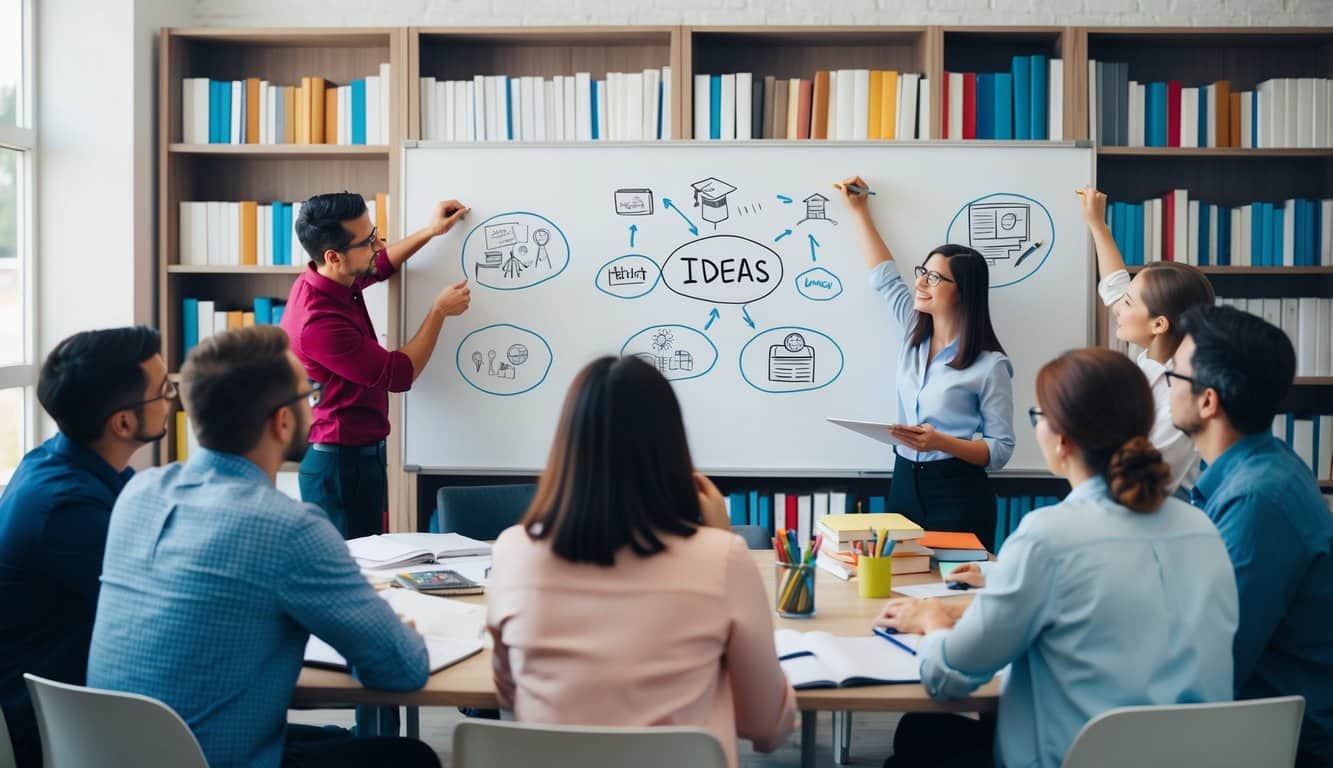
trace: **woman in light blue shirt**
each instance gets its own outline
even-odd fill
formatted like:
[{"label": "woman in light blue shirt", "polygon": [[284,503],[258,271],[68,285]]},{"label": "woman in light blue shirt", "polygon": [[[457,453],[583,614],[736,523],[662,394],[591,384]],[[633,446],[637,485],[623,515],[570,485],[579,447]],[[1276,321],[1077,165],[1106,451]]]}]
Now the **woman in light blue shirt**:
[{"label": "woman in light blue shirt", "polygon": [[1167,494],[1172,471],[1146,437],[1154,418],[1153,397],[1143,373],[1127,358],[1106,348],[1069,351],[1040,369],[1036,383],[1037,406],[1029,414],[1049,470],[1069,480],[1074,489],[1062,503],[1029,513],[993,562],[961,566],[949,577],[983,589],[965,609],[936,600],[890,600],[877,623],[900,631],[926,634],[919,649],[922,681],[932,698],[961,699],[1009,664],[996,718],[974,721],[954,715],[907,715],[899,724],[890,766],[942,763],[1058,768],[1081,728],[1094,717],[1114,707],[1224,701],[1232,698],[1232,641],[1238,622],[1238,597],[1227,551],[1216,529],[1201,511]]},{"label": "woman in light blue shirt", "polygon": [[866,183],[856,176],[843,184],[846,200],[858,227],[872,287],[888,302],[902,342],[897,368],[896,423],[893,433],[898,443],[890,491],[889,510],[902,513],[929,530],[974,532],[989,551],[993,546],[996,500],[986,472],[1004,467],[1014,450],[1012,381],[1013,369],[991,325],[988,298],[989,277],[986,260],[974,249],[959,245],[942,245],[932,251],[922,265],[915,267],[916,281],[911,288],[903,280],[867,209],[865,192],[852,192],[852,186],[865,190]]}]

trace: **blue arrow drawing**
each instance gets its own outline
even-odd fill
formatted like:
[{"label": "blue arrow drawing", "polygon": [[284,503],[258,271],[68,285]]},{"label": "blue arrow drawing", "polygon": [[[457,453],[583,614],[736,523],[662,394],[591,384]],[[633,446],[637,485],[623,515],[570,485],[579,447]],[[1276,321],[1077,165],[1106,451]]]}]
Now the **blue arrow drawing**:
[{"label": "blue arrow drawing", "polygon": [[810,247],[810,253],[812,261],[813,262],[817,261],[816,254],[816,248],[821,245],[814,237],[812,233],[807,235]]},{"label": "blue arrow drawing", "polygon": [[754,329],[756,326],[754,322],[748,314],[748,307],[742,305],[742,311],[743,319],[750,328]]},{"label": "blue arrow drawing", "polygon": [[774,242],[777,242],[788,236],[792,235],[792,230],[786,229],[774,239]]},{"label": "blue arrow drawing", "polygon": [[777,195],[776,198],[785,204],[789,204],[793,202],[792,198],[784,195]]},{"label": "blue arrow drawing", "polygon": [[630,247],[634,247],[635,240],[635,236],[638,230],[637,225],[632,225],[629,227],[630,237]]},{"label": "blue arrow drawing", "polygon": [[676,212],[687,224],[692,235],[698,235],[698,230],[694,223],[678,208],[675,205],[670,198],[663,198],[663,206]]},{"label": "blue arrow drawing", "polygon": [[719,318],[719,310],[715,307],[709,312],[709,317],[704,329],[705,331],[709,330],[714,321]]}]

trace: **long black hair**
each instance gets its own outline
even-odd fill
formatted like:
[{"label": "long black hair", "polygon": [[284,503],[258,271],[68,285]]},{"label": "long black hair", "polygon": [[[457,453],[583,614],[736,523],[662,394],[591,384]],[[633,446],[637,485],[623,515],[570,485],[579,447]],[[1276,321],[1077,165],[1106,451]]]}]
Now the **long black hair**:
[{"label": "long black hair", "polygon": [[[989,311],[989,278],[987,262],[979,252],[967,246],[945,243],[932,250],[925,261],[937,254],[947,259],[957,288],[961,331],[958,349],[949,366],[959,370],[968,368],[983,351],[1005,352],[993,328]],[[930,314],[917,312],[908,343],[910,347],[917,347],[933,334],[933,318]]]}]

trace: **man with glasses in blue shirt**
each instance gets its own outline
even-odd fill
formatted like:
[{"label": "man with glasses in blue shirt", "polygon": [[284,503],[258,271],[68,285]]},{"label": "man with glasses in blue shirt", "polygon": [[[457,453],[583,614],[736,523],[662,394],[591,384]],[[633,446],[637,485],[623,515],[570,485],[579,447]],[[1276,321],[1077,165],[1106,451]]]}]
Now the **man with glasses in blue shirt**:
[{"label": "man with glasses in blue shirt", "polygon": [[1167,371],[1174,425],[1192,439],[1207,467],[1194,486],[1191,501],[1209,516],[1220,531],[1234,566],[1239,598],[1239,623],[1234,642],[1234,682],[1239,700],[1299,694],[1306,699],[1297,767],[1333,765],[1333,518],[1321,495],[1311,469],[1269,431],[1292,383],[1296,358],[1289,338],[1278,327],[1231,307],[1195,306],[1181,317],[1184,339],[1175,353],[1173,370]]},{"label": "man with glasses in blue shirt", "polygon": [[176,392],[168,377],[157,331],[143,326],[81,332],[61,341],[43,362],[37,386],[37,398],[59,428],[57,434],[25,455],[0,499],[0,611],[5,629],[0,632],[0,701],[19,768],[42,765],[39,736],[23,673],[82,685],[98,596],[108,522],[115,499],[134,472],[128,467],[136,451],[164,437]]}]

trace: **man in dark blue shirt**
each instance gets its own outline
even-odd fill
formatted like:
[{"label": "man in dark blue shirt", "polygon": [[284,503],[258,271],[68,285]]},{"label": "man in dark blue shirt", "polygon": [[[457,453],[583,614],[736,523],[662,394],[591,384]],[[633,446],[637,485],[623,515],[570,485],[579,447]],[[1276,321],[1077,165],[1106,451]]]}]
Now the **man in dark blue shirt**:
[{"label": "man in dark blue shirt", "polygon": [[35,718],[22,674],[27,673],[74,684],[84,684],[109,518],[115,499],[134,471],[128,467],[135,451],[164,437],[176,390],[169,380],[158,333],[144,326],[77,333],[61,342],[43,362],[37,389],[38,400],[60,429],[56,435],[25,455],[0,499],[0,613],[6,630],[0,633],[0,701],[19,767],[41,766],[41,750]]},{"label": "man in dark blue shirt", "polygon": [[1229,307],[1197,306],[1181,316],[1182,342],[1166,375],[1170,384],[1170,403],[1175,426],[1190,436],[1208,467],[1193,486],[1192,501],[1211,518],[1221,534],[1235,570],[1239,601],[1239,623],[1234,641],[1234,682],[1238,699],[1299,695],[1306,698],[1297,767],[1333,766],[1333,516],[1322,498],[1310,467],[1269,432],[1294,378],[1295,356],[1290,340],[1280,329],[1254,316]]}]

